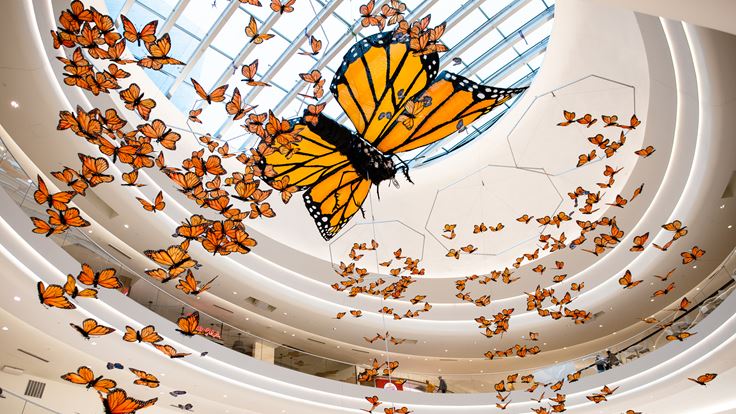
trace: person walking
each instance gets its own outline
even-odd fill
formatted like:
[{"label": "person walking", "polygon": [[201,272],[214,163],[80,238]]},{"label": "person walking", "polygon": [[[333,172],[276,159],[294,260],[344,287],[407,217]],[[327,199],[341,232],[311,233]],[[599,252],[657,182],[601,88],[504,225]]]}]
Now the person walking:
[{"label": "person walking", "polygon": [[429,380],[426,380],[425,383],[425,392],[430,393],[434,393],[436,388],[434,384],[430,383]]},{"label": "person walking", "polygon": [[606,369],[606,360],[600,355],[596,355],[595,364],[596,368],[599,373],[604,372]]},{"label": "person walking", "polygon": [[438,392],[442,393],[446,393],[447,391],[447,385],[445,381],[442,377],[443,376],[439,376],[438,379],[439,379],[439,383]]}]

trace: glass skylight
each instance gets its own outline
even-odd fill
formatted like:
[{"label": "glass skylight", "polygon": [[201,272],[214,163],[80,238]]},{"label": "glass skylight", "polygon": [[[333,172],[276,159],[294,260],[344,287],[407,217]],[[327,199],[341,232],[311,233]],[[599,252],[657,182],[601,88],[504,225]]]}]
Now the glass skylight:
[{"label": "glass skylight", "polygon": [[[173,44],[171,56],[186,62],[186,66],[165,66],[162,71],[145,71],[180,110],[187,113],[198,98],[190,82],[192,76],[206,89],[225,83],[239,87],[245,103],[259,106],[259,110],[272,109],[276,115],[288,118],[300,116],[307,103],[299,94],[308,90],[297,74],[319,68],[329,83],[348,49],[358,40],[377,32],[376,27],[364,28],[359,24],[361,0],[297,0],[294,12],[280,15],[270,9],[268,0],[260,0],[264,7],[256,7],[233,0],[106,0],[109,12],[116,20],[122,12],[139,27],[152,20],[159,20],[158,35],[169,31]],[[469,0],[464,3],[445,0],[406,0],[408,21],[431,13],[433,26],[445,20],[449,27],[441,40],[452,50],[440,56],[443,68],[489,85],[501,87],[520,87],[529,85],[539,69],[548,43],[554,16],[554,0]],[[513,99],[489,115],[478,120],[467,129],[434,144],[401,156],[411,165],[420,166],[447,155],[467,144],[490,128],[514,103]],[[233,149],[248,149],[257,143],[257,138],[230,121],[221,107],[211,106],[205,108],[200,117],[205,127],[217,138],[228,142]],[[259,59],[258,78],[271,84],[271,88],[251,88],[240,84],[240,66]],[[273,38],[258,46],[248,44],[244,29],[252,15],[258,23],[259,32],[275,34]],[[349,121],[325,85],[328,104],[324,113],[349,126]],[[299,51],[308,51],[310,34],[323,41],[322,51],[316,56],[299,55]],[[146,50],[133,44],[129,49],[135,57],[140,57]],[[376,0],[376,10],[387,1]]]}]

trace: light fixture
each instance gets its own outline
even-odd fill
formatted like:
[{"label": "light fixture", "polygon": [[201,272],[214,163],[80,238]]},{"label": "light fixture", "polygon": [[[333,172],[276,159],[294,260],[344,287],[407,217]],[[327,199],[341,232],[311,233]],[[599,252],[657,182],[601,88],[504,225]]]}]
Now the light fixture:
[{"label": "light fixture", "polygon": [[14,301],[18,302],[22,300],[21,299],[19,296],[15,296],[13,297]]},{"label": "light fixture", "polygon": [[248,321],[249,321],[249,317],[246,317],[245,320]]},{"label": "light fixture", "polygon": [[283,315],[286,316],[287,316],[287,312],[283,312]]},{"label": "light fixture", "polygon": [[732,225],[728,225],[727,227],[728,229],[732,229],[733,226]]},{"label": "light fixture", "polygon": [[295,334],[290,335],[293,337],[295,337]]},{"label": "light fixture", "polygon": [[338,350],[340,347],[340,345],[337,345]]},{"label": "light fixture", "polygon": [[693,269],[697,269],[697,265],[693,265],[693,267],[692,265]]},{"label": "light fixture", "polygon": [[13,100],[11,100],[10,103],[11,107],[16,108],[16,109],[19,108],[19,103],[17,101]]},{"label": "light fixture", "polygon": [[725,208],[725,204],[722,204],[720,207],[720,209],[724,209]]},{"label": "light fixture", "polygon": [[443,351],[447,353],[449,351],[446,349]]},{"label": "light fixture", "polygon": [[93,230],[88,230],[88,233],[91,234],[93,233]]},{"label": "light fixture", "polygon": [[224,396],[223,394],[223,398],[227,398],[227,397],[226,393]]},{"label": "light fixture", "polygon": [[604,326],[601,324],[600,323],[599,328],[602,328]]},{"label": "light fixture", "polygon": [[129,227],[129,225],[128,224],[124,224],[124,228],[128,229]]},{"label": "light fixture", "polygon": [[94,341],[90,343],[92,346],[95,346],[97,343]]},{"label": "light fixture", "polygon": [[238,294],[237,291],[233,291],[233,295],[237,295]]},{"label": "light fixture", "polygon": [[8,331],[10,329],[6,326],[3,326],[1,329],[4,331]]},{"label": "light fixture", "polygon": [[654,301],[653,297],[651,300],[650,298],[650,302],[654,302]]}]

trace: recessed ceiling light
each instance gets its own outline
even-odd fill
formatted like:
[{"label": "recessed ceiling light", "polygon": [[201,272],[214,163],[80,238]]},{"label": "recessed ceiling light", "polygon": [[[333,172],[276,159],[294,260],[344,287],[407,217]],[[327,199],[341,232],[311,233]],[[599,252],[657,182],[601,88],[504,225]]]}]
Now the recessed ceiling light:
[{"label": "recessed ceiling light", "polygon": [[13,297],[14,301],[18,302],[22,300],[21,299],[19,296],[15,296]]},{"label": "recessed ceiling light", "polygon": [[447,348],[446,350],[445,348],[444,352],[448,352]]},{"label": "recessed ceiling light", "polygon": [[697,265],[693,265],[693,267],[692,265],[693,269],[697,269]]},{"label": "recessed ceiling light", "polygon": [[95,346],[97,343],[93,341],[94,342],[89,343],[93,346]]},{"label": "recessed ceiling light", "polygon": [[8,331],[10,329],[6,326],[3,326],[1,329],[4,331]]},{"label": "recessed ceiling light", "polygon": [[720,209],[724,209],[725,208],[725,204],[722,204],[720,207]]},{"label": "recessed ceiling light", "polygon": [[701,289],[698,287],[695,289],[699,291]]},{"label": "recessed ceiling light", "polygon": [[233,291],[233,295],[237,295],[238,294],[237,291]]},{"label": "recessed ceiling light", "polygon": [[599,328],[602,328],[604,326],[601,324],[600,323]]},{"label": "recessed ceiling light", "polygon": [[286,316],[287,316],[287,312],[283,312],[283,315]]},{"label": "recessed ceiling light", "polygon": [[129,225],[128,224],[124,224],[124,228],[128,229],[129,227]]},{"label": "recessed ceiling light", "polygon": [[728,225],[727,228],[730,229],[734,226],[731,225]]},{"label": "recessed ceiling light", "polygon": [[340,348],[340,345],[337,345],[337,348]]},{"label": "recessed ceiling light", "polygon": [[545,342],[542,344],[546,346],[548,344]]},{"label": "recessed ceiling light", "polygon": [[249,317],[246,317],[245,320],[248,321],[249,319]]},{"label": "recessed ceiling light", "polygon": [[17,101],[13,100],[11,100],[10,103],[11,107],[16,108],[20,107],[19,106],[19,103]]},{"label": "recessed ceiling light", "polygon": [[425,361],[429,360],[427,359],[429,358],[424,358]]},{"label": "recessed ceiling light", "polygon": [[616,332],[614,330],[613,335],[616,335]]},{"label": "recessed ceiling light", "polygon": [[288,331],[283,331],[284,334],[288,333],[286,332]]},{"label": "recessed ceiling light", "polygon": [[438,368],[438,372],[441,372],[443,370],[439,369]]},{"label": "recessed ceiling light", "polygon": [[654,301],[653,297],[651,300],[650,298],[650,302],[654,302]]},{"label": "recessed ceiling light", "polygon": [[91,234],[93,233],[93,230],[88,230],[88,233]]},{"label": "recessed ceiling light", "polygon": [[568,349],[566,348],[568,347],[563,347],[564,350]]},{"label": "recessed ceiling light", "polygon": [[295,337],[295,334],[290,335],[293,337]]},{"label": "recessed ceiling light", "polygon": [[223,398],[227,398],[227,397],[226,393],[224,396],[223,394]]}]

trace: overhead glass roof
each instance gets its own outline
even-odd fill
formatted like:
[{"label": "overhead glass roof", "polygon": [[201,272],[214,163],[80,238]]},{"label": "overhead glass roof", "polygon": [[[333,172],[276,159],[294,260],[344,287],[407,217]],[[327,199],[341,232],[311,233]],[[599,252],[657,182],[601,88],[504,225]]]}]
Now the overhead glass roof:
[{"label": "overhead glass roof", "polygon": [[[319,68],[328,84],[341,62],[343,56],[356,41],[377,32],[375,27],[364,28],[360,24],[360,6],[368,1],[360,0],[297,0],[294,12],[281,14],[271,11],[269,0],[260,0],[264,7],[257,7],[234,0],[106,0],[109,12],[116,19],[122,13],[139,27],[152,20],[158,20],[158,35],[169,31],[172,41],[171,56],[186,62],[186,66],[166,66],[160,71],[146,70],[150,77],[181,111],[188,112],[198,99],[190,81],[193,76],[206,90],[225,83],[239,87],[245,103],[258,106],[258,111],[272,109],[276,115],[287,118],[300,116],[308,102],[298,94],[308,92],[308,85],[297,75]],[[442,40],[451,50],[441,55],[441,67],[485,84],[500,87],[528,86],[540,68],[547,46],[554,16],[554,0],[469,0],[464,3],[446,0],[403,0],[407,6],[406,19],[410,21],[431,13],[433,26],[446,20],[447,28]],[[488,116],[480,119],[464,131],[406,155],[404,160],[415,166],[420,166],[447,155],[472,141],[493,125],[515,101],[511,100]],[[219,139],[230,142],[230,148],[246,149],[257,143],[257,138],[229,120],[225,111],[215,106],[207,106],[200,117],[206,129]],[[272,84],[271,88],[251,88],[241,84],[240,66],[259,60],[258,79]],[[244,29],[252,16],[258,22],[259,33],[270,33],[276,36],[260,45],[249,44]],[[350,123],[325,87],[327,106],[324,113],[344,123]],[[316,57],[297,53],[310,51],[309,38],[310,34],[323,41],[322,50]],[[134,45],[128,48],[135,57],[141,57],[146,50]],[[387,1],[376,0],[376,11]]]}]

